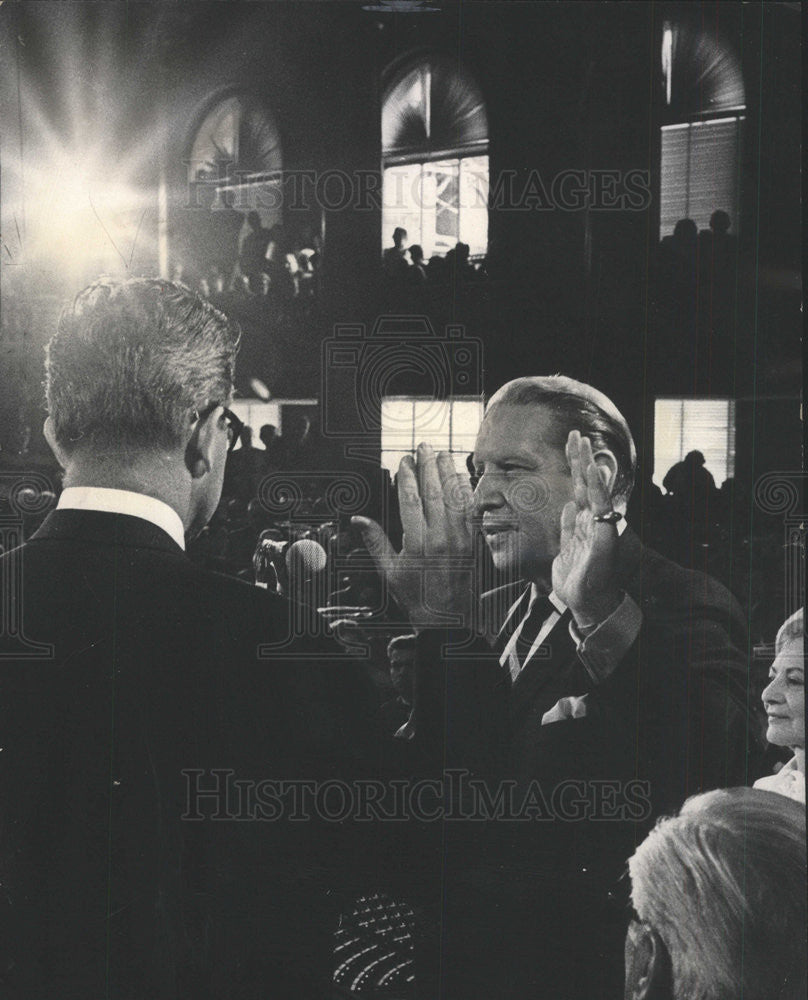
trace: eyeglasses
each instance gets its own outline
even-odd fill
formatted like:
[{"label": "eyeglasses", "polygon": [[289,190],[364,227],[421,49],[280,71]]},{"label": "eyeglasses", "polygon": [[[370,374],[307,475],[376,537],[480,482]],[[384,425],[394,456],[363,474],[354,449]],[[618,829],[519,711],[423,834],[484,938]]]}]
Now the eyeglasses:
[{"label": "eyeglasses", "polygon": [[[237,415],[226,407],[222,406],[222,418],[226,423],[226,427],[228,438],[228,453],[232,452],[243,431],[244,424]],[[194,415],[196,421],[202,419],[209,415],[222,404],[218,403],[213,403],[201,411],[196,411]]]},{"label": "eyeglasses", "polygon": [[232,452],[237,442],[240,438],[245,425],[236,414],[224,406],[222,417],[227,422],[228,445],[228,453]]}]

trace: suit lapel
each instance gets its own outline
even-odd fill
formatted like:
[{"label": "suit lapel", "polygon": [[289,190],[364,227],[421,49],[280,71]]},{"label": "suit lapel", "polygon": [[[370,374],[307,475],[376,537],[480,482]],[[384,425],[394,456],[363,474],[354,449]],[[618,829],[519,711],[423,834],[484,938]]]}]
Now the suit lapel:
[{"label": "suit lapel", "polygon": [[[527,663],[512,685],[510,700],[513,731],[518,731],[530,715],[540,709],[542,715],[556,704],[559,698],[587,693],[592,687],[592,683],[577,655],[577,647],[570,633],[571,612],[566,610],[543,643]],[[617,560],[616,575],[621,589],[627,590],[629,582],[636,577],[642,556],[642,543],[631,529],[627,528],[620,537]]]},{"label": "suit lapel", "polygon": [[497,656],[501,656],[511,637],[526,613],[530,602],[531,589],[529,584],[512,606],[495,638],[493,647]]}]

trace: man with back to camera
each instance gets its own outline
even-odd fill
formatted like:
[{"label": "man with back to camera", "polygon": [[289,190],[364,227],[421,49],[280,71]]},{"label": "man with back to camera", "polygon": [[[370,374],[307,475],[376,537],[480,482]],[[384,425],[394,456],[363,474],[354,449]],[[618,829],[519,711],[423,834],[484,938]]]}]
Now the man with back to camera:
[{"label": "man with back to camera", "polygon": [[[395,554],[378,525],[363,520],[365,539],[400,606],[407,608],[420,645],[412,729],[440,760],[492,777],[538,782],[557,825],[499,824],[503,864],[493,880],[511,866],[515,897],[530,865],[547,870],[562,900],[584,899],[595,884],[605,891],[651,816],[679,805],[689,793],[745,780],[748,743],[743,621],[733,597],[712,578],[684,570],[645,547],[625,523],[626,504],[634,481],[636,452],[625,418],[601,392],[571,379],[558,376],[516,379],[490,399],[475,445],[476,490],[456,474],[451,457],[420,445],[416,461],[405,456],[397,477],[405,546]],[[475,519],[499,571],[522,579],[518,585],[482,596],[482,619],[475,617],[467,572],[458,572],[458,563],[472,561]],[[536,899],[551,895],[544,876],[533,898],[520,903],[511,922],[500,908],[502,955],[520,955],[519,942],[529,941]],[[566,918],[579,922],[583,952],[592,951],[580,911],[545,925],[535,935],[548,943]],[[475,905],[457,904],[457,913],[491,908],[496,892],[482,890]],[[472,961],[462,988],[474,990],[477,968]],[[544,987],[552,994],[551,970],[543,969]],[[553,798],[566,781],[575,794]],[[472,956],[476,947],[461,939],[461,951]],[[476,863],[472,854],[458,864],[470,868]],[[571,944],[562,933],[559,954]],[[520,988],[535,988],[539,974]],[[519,958],[502,964],[511,973]],[[628,786],[634,778],[648,785]]]},{"label": "man with back to camera", "polygon": [[[21,616],[23,641],[51,646],[45,658],[27,660],[18,638],[6,630],[0,650],[0,800],[0,880],[3,886],[0,974],[4,997],[57,996],[62,1000],[112,993],[122,997],[243,997],[267,987],[276,997],[320,995],[330,979],[332,919],[329,877],[323,873],[323,831],[315,823],[239,822],[255,804],[228,785],[228,768],[236,779],[311,778],[336,773],[362,748],[360,693],[344,665],[334,672],[318,640],[286,647],[288,611],[265,591],[196,568],[184,554],[185,537],[202,529],[219,503],[227,454],[239,424],[229,410],[239,330],[209,304],[183,286],[151,279],[101,280],[84,290],[64,309],[47,350],[45,435],[66,474],[59,505],[28,543],[0,559],[7,599]],[[283,647],[268,661],[257,657],[262,642]]]}]

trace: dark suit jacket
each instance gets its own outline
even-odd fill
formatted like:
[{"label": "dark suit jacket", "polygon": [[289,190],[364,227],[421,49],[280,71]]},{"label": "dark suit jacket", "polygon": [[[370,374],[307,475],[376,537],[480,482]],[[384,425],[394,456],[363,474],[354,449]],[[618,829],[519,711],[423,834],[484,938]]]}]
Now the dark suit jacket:
[{"label": "dark suit jacket", "polygon": [[[636,640],[607,678],[596,684],[585,669],[569,631],[570,614],[566,612],[514,682],[498,662],[498,651],[490,649],[497,628],[488,629],[489,642],[433,631],[420,638],[420,695],[417,715],[423,711],[429,735],[458,766],[466,763],[494,774],[547,783],[571,779],[648,779],[655,812],[678,807],[687,796],[707,788],[746,782],[747,756],[755,746],[747,720],[747,673],[745,625],[738,603],[720,583],[705,575],[685,570],[645,546],[629,528],[620,538],[617,572],[620,587],[633,598],[643,614],[642,626]],[[560,698],[586,695],[586,716],[542,725],[542,717]],[[444,658],[440,669],[440,646],[449,639],[466,641],[462,656]],[[488,596],[488,603],[501,608],[510,604],[501,594]]]},{"label": "dark suit jacket", "polygon": [[[489,804],[508,794],[507,781],[516,782],[510,819],[446,825],[441,846],[444,870],[441,910],[444,932],[439,966],[446,996],[563,998],[620,995],[626,911],[611,902],[627,884],[618,880],[628,857],[658,814],[678,808],[686,797],[706,788],[747,783],[746,756],[753,742],[747,722],[745,631],[739,608],[727,590],[710,577],[684,570],[643,545],[629,529],[619,539],[618,582],[642,610],[642,625],[636,640],[609,676],[595,685],[579,659],[566,613],[514,682],[498,662],[501,645],[494,642],[504,613],[520,592],[491,594],[486,601],[500,616],[485,639],[436,629],[419,635],[416,668],[415,736],[428,746],[437,770],[452,765],[488,780]],[[564,697],[586,695],[586,716],[542,725],[542,716]],[[479,797],[467,795],[461,804],[484,818]],[[514,819],[529,792],[527,820]]]},{"label": "dark suit jacket", "polygon": [[[346,664],[333,664],[331,646],[305,638],[263,660],[256,655],[260,644],[282,644],[287,634],[287,605],[264,591],[197,569],[167,534],[142,519],[113,514],[58,510],[25,546],[0,558],[5,626],[21,611],[22,636],[5,627],[0,646],[0,983],[2,996],[102,997],[128,998],[321,996],[328,981],[332,919],[328,862],[339,854],[333,825],[255,819],[252,799],[227,784],[227,769],[235,779],[312,779],[345,774],[363,751],[361,685]],[[218,784],[220,797],[188,801],[189,793]],[[204,820],[182,818],[202,812]]]}]

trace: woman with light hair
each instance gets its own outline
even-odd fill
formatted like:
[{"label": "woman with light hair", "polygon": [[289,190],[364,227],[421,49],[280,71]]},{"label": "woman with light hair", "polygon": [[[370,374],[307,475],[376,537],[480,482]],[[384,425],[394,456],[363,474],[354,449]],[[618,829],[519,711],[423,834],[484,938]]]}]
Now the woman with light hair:
[{"label": "woman with light hair", "polygon": [[627,933],[625,949],[626,979],[624,1000],[806,1000],[806,837],[805,812],[798,803],[770,792],[746,788],[711,791],[688,799],[678,816],[661,819],[629,861],[634,917]]},{"label": "woman with light hair", "polygon": [[795,754],[777,773],[760,779],[754,783],[754,787],[775,792],[805,803],[805,731],[804,708],[804,610],[801,608],[779,628],[775,643],[775,658],[770,669],[770,682],[761,695],[768,719],[767,739],[770,744],[791,748]]}]

